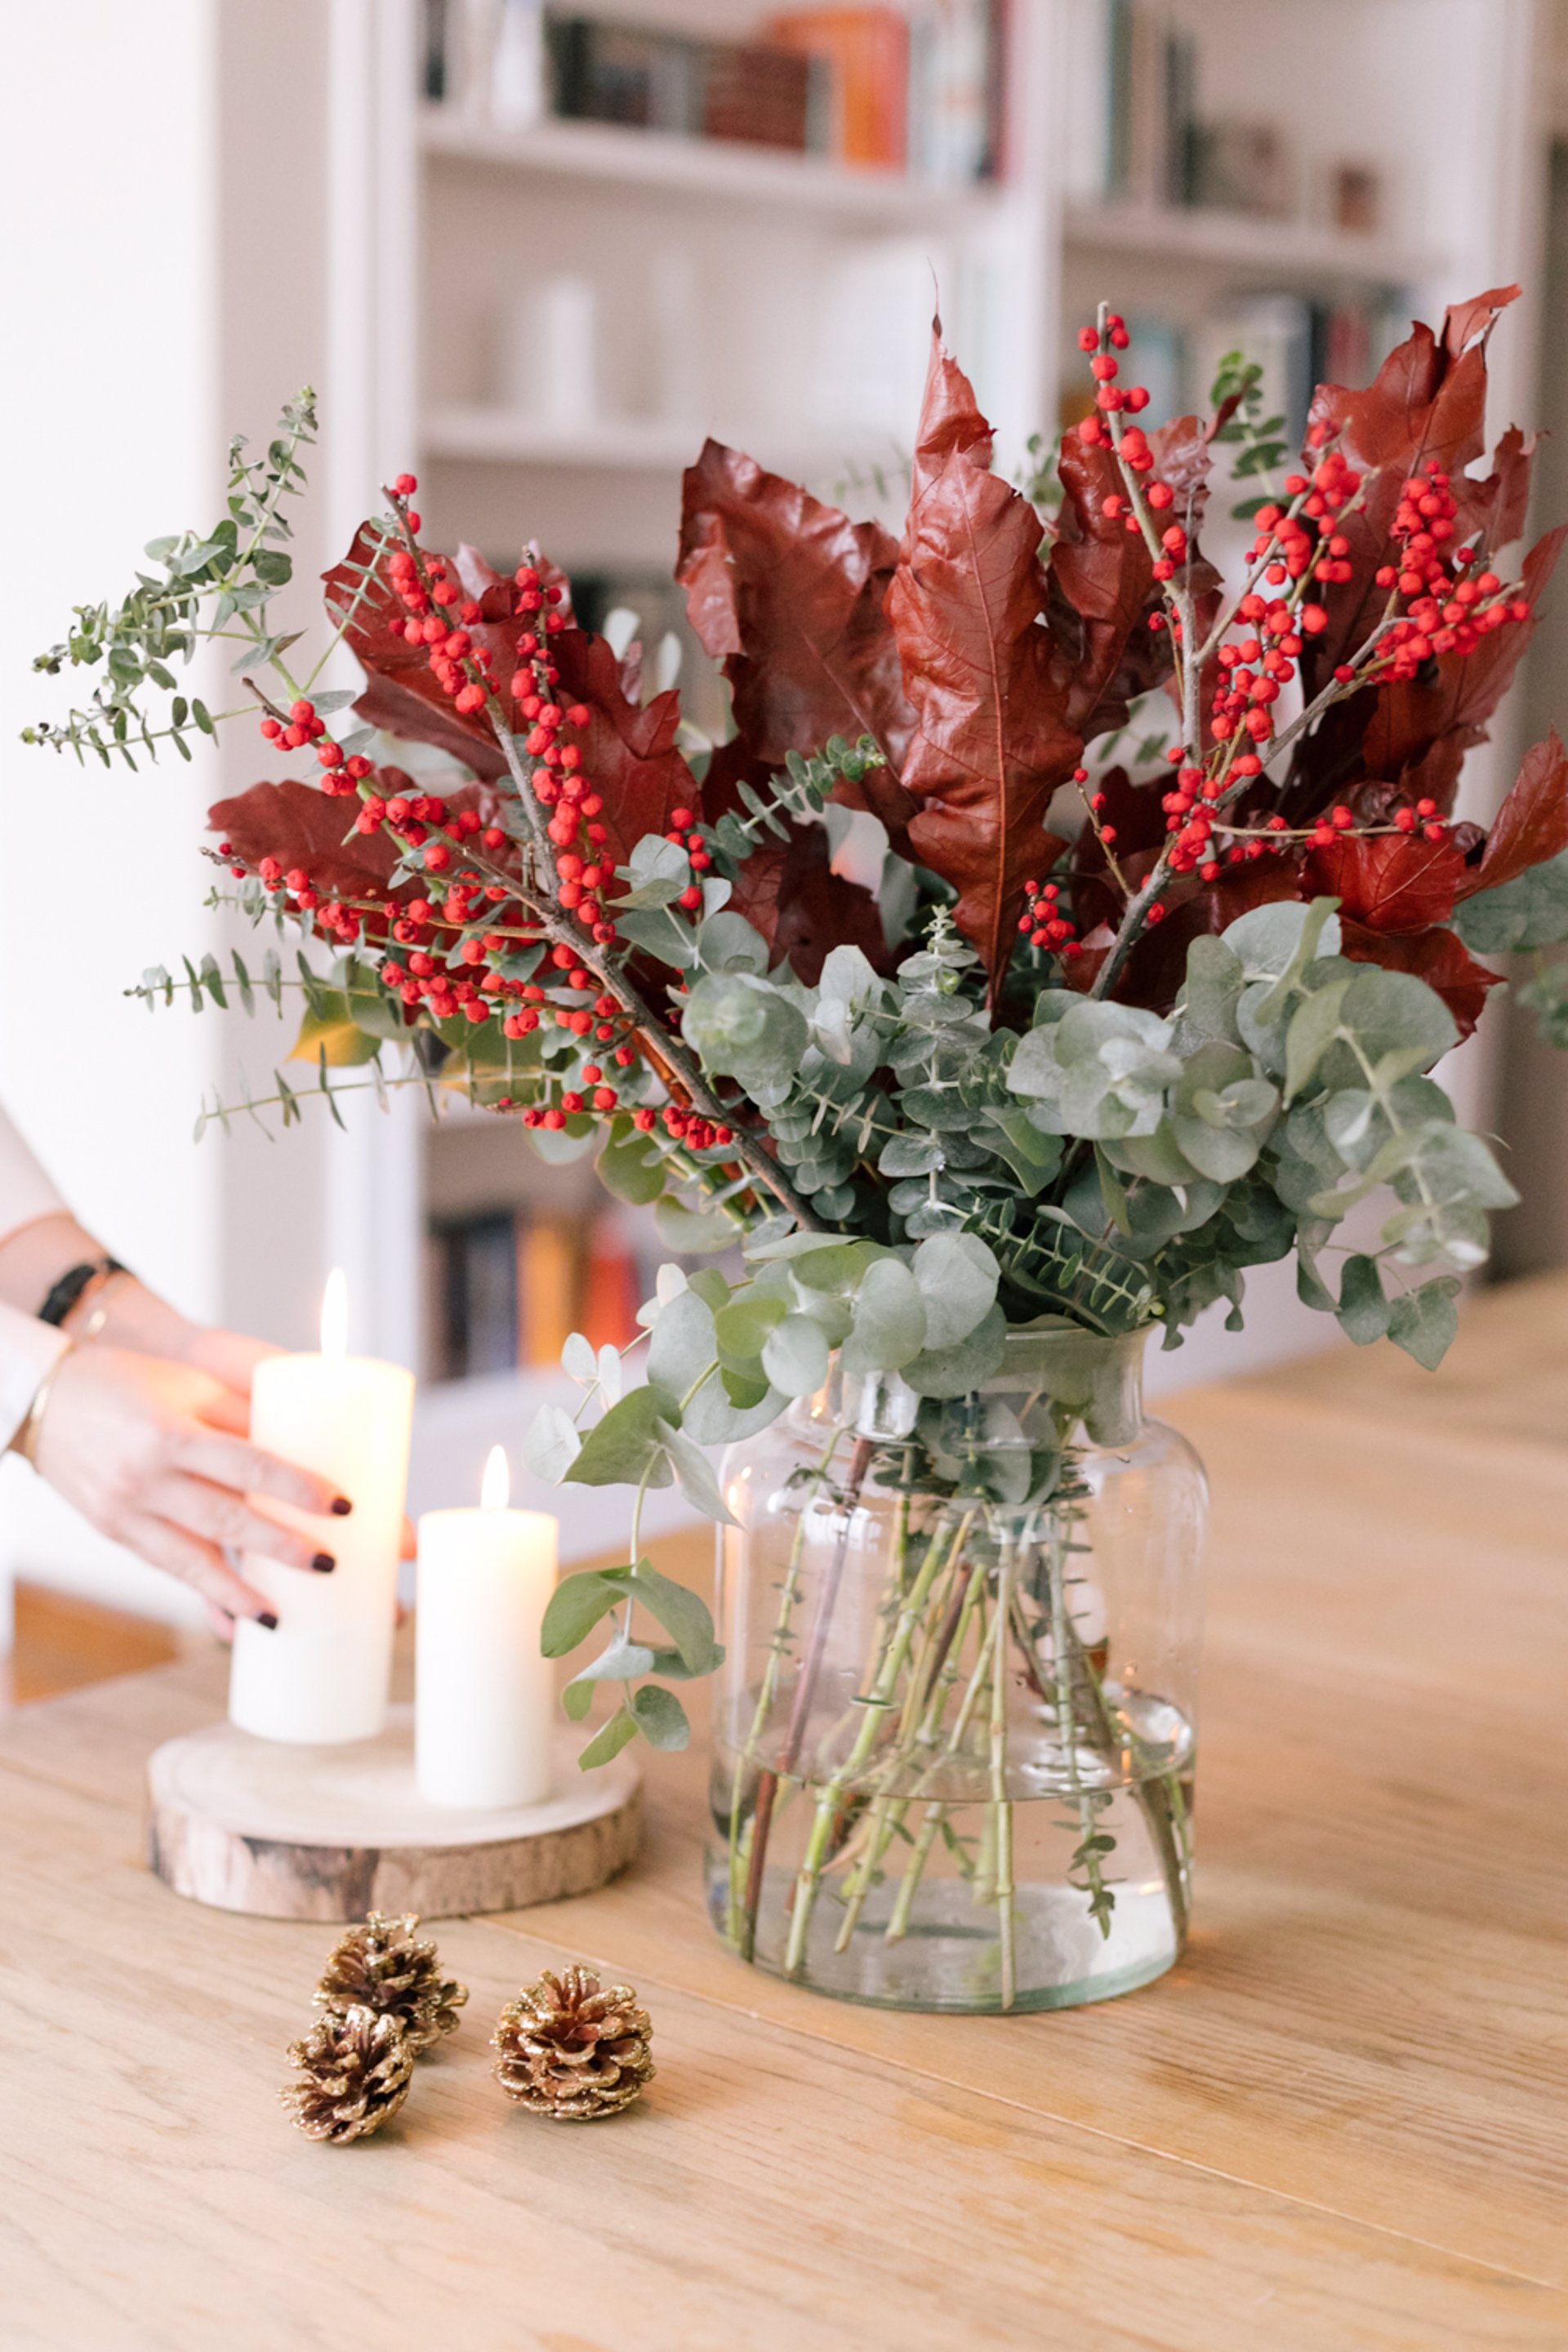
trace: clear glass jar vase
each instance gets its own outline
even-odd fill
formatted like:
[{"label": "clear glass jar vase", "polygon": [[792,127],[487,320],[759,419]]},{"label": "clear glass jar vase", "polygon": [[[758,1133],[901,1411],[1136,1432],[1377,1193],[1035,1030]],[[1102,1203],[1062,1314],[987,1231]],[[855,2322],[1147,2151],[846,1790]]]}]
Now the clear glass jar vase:
[{"label": "clear glass jar vase", "polygon": [[1206,1488],[1201,1463],[1179,1433],[1143,1416],[1140,1377],[1145,1333],[1106,1339],[1061,1322],[1011,1333],[1003,1365],[977,1393],[922,1401],[893,1374],[847,1382],[836,1365],[826,1390],[726,1455],[721,1482],[737,1525],[721,1532],[718,1619],[727,1654],[716,1703],[707,1878],[711,1919],[727,1944],[753,1965],[835,1996],[888,2007],[952,2011],[1022,2011],[1076,2005],[1134,1990],[1167,1970],[1182,1949],[1190,1907],[1194,1718]]}]

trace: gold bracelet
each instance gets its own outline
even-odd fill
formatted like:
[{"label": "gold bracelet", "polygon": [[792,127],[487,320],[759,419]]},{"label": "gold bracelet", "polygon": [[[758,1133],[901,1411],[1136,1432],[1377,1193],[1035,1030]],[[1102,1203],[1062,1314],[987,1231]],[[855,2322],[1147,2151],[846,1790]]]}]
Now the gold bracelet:
[{"label": "gold bracelet", "polygon": [[76,1337],[82,1345],[96,1339],[103,1329],[111,1310],[112,1303],[105,1295],[117,1281],[122,1278],[136,1279],[126,1267],[117,1267],[100,1276],[86,1295],[90,1297],[96,1292],[98,1301],[81,1331]]},{"label": "gold bracelet", "polygon": [[71,1339],[51,1364],[35,1392],[26,1415],[8,1450],[19,1454],[31,1467],[37,1469],[37,1449],[42,1423],[53,1387],[61,1367],[78,1345]]}]

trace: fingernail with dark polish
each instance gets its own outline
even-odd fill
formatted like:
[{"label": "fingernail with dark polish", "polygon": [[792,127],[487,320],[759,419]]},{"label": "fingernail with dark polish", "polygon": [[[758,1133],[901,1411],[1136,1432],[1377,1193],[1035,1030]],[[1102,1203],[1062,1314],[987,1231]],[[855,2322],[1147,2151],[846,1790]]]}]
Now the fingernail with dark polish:
[{"label": "fingernail with dark polish", "polygon": [[352,1500],[346,1496],[339,1496],[331,1503],[331,1509],[333,1516],[345,1517],[352,1513],[353,1507]]},{"label": "fingernail with dark polish", "polygon": [[259,1612],[255,1622],[268,1630],[277,1630],[279,1622],[278,1617],[273,1612]]},{"label": "fingernail with dark polish", "polygon": [[311,1566],[316,1573],[325,1573],[332,1571],[336,1565],[335,1556],[324,1551],[318,1551],[312,1558]]}]

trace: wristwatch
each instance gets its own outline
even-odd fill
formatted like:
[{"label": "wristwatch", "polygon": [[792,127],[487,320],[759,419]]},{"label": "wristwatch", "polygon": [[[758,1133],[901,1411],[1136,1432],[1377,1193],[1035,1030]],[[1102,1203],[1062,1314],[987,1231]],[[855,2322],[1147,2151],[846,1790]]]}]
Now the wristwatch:
[{"label": "wristwatch", "polygon": [[110,1255],[100,1259],[79,1264],[61,1276],[50,1289],[37,1313],[37,1318],[58,1328],[63,1327],[65,1320],[84,1297],[103,1286],[113,1276],[128,1270]]}]

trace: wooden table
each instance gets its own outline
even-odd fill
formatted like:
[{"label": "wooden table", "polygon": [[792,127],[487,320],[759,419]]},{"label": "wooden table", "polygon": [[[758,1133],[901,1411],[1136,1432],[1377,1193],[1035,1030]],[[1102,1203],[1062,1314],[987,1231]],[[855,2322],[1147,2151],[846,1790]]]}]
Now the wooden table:
[{"label": "wooden table", "polygon": [[[464,2030],[421,2070],[399,2123],[375,2141],[339,2150],[300,2140],[275,2105],[284,2042],[301,2027],[328,1935],[184,1906],[140,1866],[137,1814],[146,1751],[218,1706],[221,1664],[191,1660],[20,1712],[0,1729],[0,2341],[8,2352],[1456,2352],[1568,2345],[1568,1280],[1483,1298],[1436,1382],[1381,1349],[1180,1399],[1172,1412],[1206,1456],[1215,1486],[1196,1937],[1183,1966],[1155,1987],[1104,2008],[1014,2020],[930,2021],[837,2006],[742,1969],[709,1935],[698,1897],[703,1778],[697,1756],[657,1761],[646,1862],[595,1896],[440,1930],[443,1952],[474,1990]],[[521,1979],[572,1958],[633,1980],[654,2011],[658,2078],[640,2109],[591,2129],[552,2127],[509,2109],[487,2073],[489,2022]],[[664,1558],[701,1572],[689,1542]]]}]

